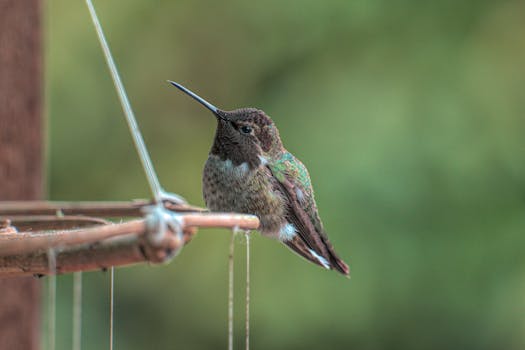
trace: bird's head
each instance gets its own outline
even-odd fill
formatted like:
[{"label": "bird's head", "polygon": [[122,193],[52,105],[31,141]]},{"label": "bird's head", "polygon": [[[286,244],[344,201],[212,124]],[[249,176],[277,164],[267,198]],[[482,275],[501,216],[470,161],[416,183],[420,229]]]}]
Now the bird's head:
[{"label": "bird's head", "polygon": [[252,167],[257,166],[267,158],[277,155],[283,149],[278,130],[271,118],[261,110],[253,108],[243,108],[230,111],[224,111],[216,107],[186,88],[176,82],[168,81],[173,85],[179,89],[192,97],[211,111],[217,120],[218,124],[213,147],[210,152],[224,159],[230,159],[235,164],[246,162]]}]

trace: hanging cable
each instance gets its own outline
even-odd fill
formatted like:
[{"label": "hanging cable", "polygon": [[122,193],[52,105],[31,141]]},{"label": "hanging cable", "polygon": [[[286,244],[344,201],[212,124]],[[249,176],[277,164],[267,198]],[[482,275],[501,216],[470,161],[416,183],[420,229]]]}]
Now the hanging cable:
[{"label": "hanging cable", "polygon": [[229,250],[229,282],[228,305],[228,350],[233,350],[233,340],[234,308],[234,250],[235,242],[236,228],[234,228],[232,232]]},{"label": "hanging cable", "polygon": [[49,274],[48,285],[48,350],[56,350],[56,254],[54,249],[50,248],[47,253],[48,259]]},{"label": "hanging cable", "polygon": [[109,328],[110,334],[110,345],[108,349],[113,350],[114,338],[114,269],[113,265],[110,269],[110,330]]},{"label": "hanging cable", "polygon": [[249,350],[250,338],[250,234],[247,230],[245,234],[246,240],[246,289],[245,312],[245,350]]},{"label": "hanging cable", "polygon": [[81,340],[82,318],[82,272],[77,272],[73,274],[73,318],[72,322],[73,328],[73,335],[72,350],[81,350]]},{"label": "hanging cable", "polygon": [[177,195],[171,193],[167,193],[162,189],[141,133],[135,118],[133,111],[110,50],[101,25],[91,0],[86,0],[87,5],[107,64],[121,104],[125,115],[128,126],[138,153],[150,187],[156,203],[160,203],[163,199],[167,198],[175,202],[179,203],[186,202],[183,198]]}]

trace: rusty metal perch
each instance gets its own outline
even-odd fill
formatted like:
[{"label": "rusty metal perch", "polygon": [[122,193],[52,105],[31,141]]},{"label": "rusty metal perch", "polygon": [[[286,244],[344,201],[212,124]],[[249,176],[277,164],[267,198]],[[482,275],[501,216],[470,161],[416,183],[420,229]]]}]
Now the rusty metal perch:
[{"label": "rusty metal perch", "polygon": [[[170,261],[174,254],[192,239],[199,227],[208,228],[236,228],[250,230],[258,228],[259,221],[255,216],[230,213],[210,213],[201,208],[185,205],[175,205],[171,203],[165,203],[166,208],[180,215],[182,224],[182,236],[169,232],[159,241],[150,239],[151,232],[141,211],[152,203],[143,200],[128,202],[56,202],[34,201],[0,202],[0,276],[39,275],[51,274],[47,252],[52,248],[56,256],[56,274],[103,269],[113,266],[123,266],[145,262],[162,263]],[[107,218],[130,219],[127,221],[116,223],[110,222]]]}]

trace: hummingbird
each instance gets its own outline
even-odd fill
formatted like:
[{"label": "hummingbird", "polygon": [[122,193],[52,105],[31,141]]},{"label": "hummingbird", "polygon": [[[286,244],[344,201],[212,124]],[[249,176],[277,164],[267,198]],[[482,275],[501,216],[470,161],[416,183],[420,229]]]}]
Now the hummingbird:
[{"label": "hummingbird", "polygon": [[277,239],[303,258],[326,269],[333,269],[349,277],[349,267],[336,253],[326,234],[319,215],[309,174],[302,162],[285,149],[279,135],[279,131],[271,118],[264,111],[254,108],[244,108],[227,111],[221,110],[183,86],[173,81],[167,81],[212,111],[217,121],[217,127],[213,143],[203,170],[203,195],[207,207],[213,211],[236,212],[255,215],[260,219],[259,232],[264,236]]}]

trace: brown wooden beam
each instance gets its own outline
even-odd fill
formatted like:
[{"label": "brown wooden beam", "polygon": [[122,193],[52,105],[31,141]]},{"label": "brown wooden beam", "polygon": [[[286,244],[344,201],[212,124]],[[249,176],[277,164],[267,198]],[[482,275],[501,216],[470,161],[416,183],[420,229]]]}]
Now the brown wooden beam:
[{"label": "brown wooden beam", "polygon": [[[0,5],[0,200],[26,200],[42,198],[43,181],[42,102],[42,34],[41,25],[42,15],[42,0],[1,0]],[[22,278],[0,278],[0,349],[34,350],[39,348],[39,315],[40,283],[32,277]]]}]

